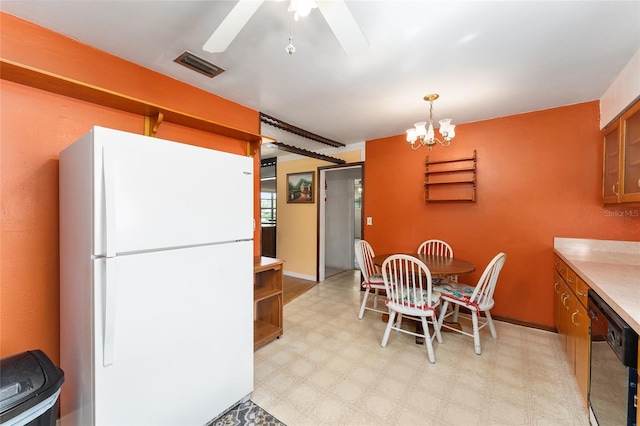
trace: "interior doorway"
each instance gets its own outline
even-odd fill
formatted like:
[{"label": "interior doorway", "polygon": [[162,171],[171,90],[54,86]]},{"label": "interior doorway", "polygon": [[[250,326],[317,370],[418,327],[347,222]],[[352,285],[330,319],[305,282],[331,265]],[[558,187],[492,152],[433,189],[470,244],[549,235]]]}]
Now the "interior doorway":
[{"label": "interior doorway", "polygon": [[261,159],[260,182],[261,180],[260,193],[261,241],[261,256],[276,258],[276,214],[277,162],[276,158]]},{"label": "interior doorway", "polygon": [[318,225],[318,280],[322,281],[332,275],[347,270],[353,270],[355,266],[354,242],[362,237],[362,199],[363,195],[362,176],[362,163],[318,169],[320,187]]}]

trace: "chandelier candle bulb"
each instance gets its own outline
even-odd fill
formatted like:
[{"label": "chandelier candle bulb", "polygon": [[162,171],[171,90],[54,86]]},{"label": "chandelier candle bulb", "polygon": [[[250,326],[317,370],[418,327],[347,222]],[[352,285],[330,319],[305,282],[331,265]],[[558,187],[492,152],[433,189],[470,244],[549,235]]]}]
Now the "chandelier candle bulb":
[{"label": "chandelier candle bulb", "polygon": [[434,138],[434,130],[432,122],[431,124],[430,122],[428,130],[426,134],[426,139],[431,140],[435,139]]},{"label": "chandelier candle bulb", "polygon": [[448,132],[448,136],[445,136],[450,140],[454,138],[455,136],[455,125],[451,125],[449,128]]},{"label": "chandelier candle bulb", "polygon": [[415,128],[411,128],[406,130],[407,136],[406,138],[407,142],[411,143],[412,144],[417,140],[417,136]]},{"label": "chandelier candle bulb", "polygon": [[445,134],[448,132],[450,125],[451,119],[443,119],[439,121],[440,127],[440,133],[444,135]]}]

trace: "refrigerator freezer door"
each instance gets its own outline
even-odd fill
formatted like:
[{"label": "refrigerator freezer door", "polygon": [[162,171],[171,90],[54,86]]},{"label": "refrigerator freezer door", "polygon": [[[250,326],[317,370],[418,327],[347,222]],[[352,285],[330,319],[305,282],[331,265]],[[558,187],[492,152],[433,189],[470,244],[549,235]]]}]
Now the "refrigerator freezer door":
[{"label": "refrigerator freezer door", "polygon": [[[96,425],[203,425],[250,393],[253,386],[252,242],[248,241],[132,255],[94,260],[96,287],[94,293],[95,375],[94,416]],[[115,262],[115,288],[111,288],[114,306],[105,306],[104,294],[108,262]],[[111,363],[105,367],[103,360],[105,333],[107,329],[113,329]],[[105,315],[111,308],[114,313],[113,324],[104,324],[111,319]]]},{"label": "refrigerator freezer door", "polygon": [[253,162],[252,158],[94,126],[89,142],[92,146],[94,199],[94,224],[93,255],[107,256],[151,250],[248,239],[253,239]]}]

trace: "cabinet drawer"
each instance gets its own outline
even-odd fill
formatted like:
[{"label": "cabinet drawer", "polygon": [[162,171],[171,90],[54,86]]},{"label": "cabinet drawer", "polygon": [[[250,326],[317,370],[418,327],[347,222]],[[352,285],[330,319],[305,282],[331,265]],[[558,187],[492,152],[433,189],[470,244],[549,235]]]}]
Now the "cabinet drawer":
[{"label": "cabinet drawer", "polygon": [[588,293],[589,287],[580,277],[576,277],[576,287],[575,291],[578,299],[582,304],[582,305],[586,307],[587,305]]},{"label": "cabinet drawer", "polygon": [[573,270],[569,268],[565,265],[566,272],[565,277],[566,282],[568,286],[572,291],[576,292],[577,275],[576,274]]},{"label": "cabinet drawer", "polygon": [[567,275],[567,271],[568,269],[565,263],[556,255],[554,255],[554,266],[557,271],[562,278],[562,279],[566,281]]}]

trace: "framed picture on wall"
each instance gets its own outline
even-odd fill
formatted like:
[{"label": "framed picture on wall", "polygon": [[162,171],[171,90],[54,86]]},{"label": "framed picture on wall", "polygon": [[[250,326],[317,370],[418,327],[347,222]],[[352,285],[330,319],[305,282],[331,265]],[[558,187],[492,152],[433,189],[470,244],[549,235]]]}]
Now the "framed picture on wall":
[{"label": "framed picture on wall", "polygon": [[315,172],[311,171],[309,172],[295,173],[287,174],[287,203],[314,203],[315,194],[314,193],[315,188],[314,183]]}]

